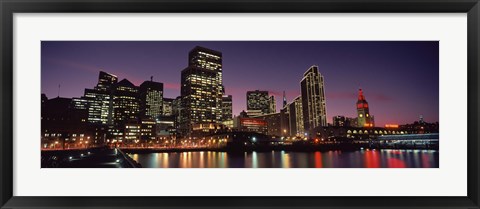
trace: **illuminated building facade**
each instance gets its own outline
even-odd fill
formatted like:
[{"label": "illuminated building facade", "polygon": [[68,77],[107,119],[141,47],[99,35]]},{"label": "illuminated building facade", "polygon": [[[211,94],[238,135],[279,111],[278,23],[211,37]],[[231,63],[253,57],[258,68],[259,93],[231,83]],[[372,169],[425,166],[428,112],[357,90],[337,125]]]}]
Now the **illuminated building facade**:
[{"label": "illuminated building facade", "polygon": [[[177,129],[181,128],[180,125],[183,120],[182,119],[182,114],[184,114],[181,97],[180,95],[173,100],[172,109],[172,113],[174,118],[175,124],[174,128],[175,127]],[[183,133],[186,131],[180,131],[179,132]]]},{"label": "illuminated building facade", "polygon": [[410,133],[419,134],[438,133],[439,131],[439,122],[432,123],[428,123],[424,121],[415,121],[415,122],[411,124],[399,125],[399,129],[408,131]]},{"label": "illuminated building facade", "polygon": [[268,135],[275,136],[281,136],[285,134],[283,134],[282,123],[282,114],[280,113],[274,113],[270,114],[267,114],[255,117],[256,118],[264,120],[266,122],[267,130],[266,134]]},{"label": "illuminated building facade", "polygon": [[333,126],[338,126],[342,127],[347,126],[347,121],[345,116],[334,116],[332,120],[333,124]]},{"label": "illuminated building facade", "polygon": [[368,102],[367,102],[363,93],[362,89],[359,89],[358,96],[358,100],[356,104],[357,109],[357,113],[358,127],[374,127],[374,125],[373,116],[370,115],[369,110]]},{"label": "illuminated building facade", "polygon": [[358,120],[355,116],[355,118],[346,117],[346,126],[349,127],[358,127]]},{"label": "illuminated building facade", "polygon": [[237,131],[254,132],[263,134],[267,134],[268,130],[267,129],[267,122],[264,120],[260,118],[251,118],[239,117],[235,117],[234,122],[234,127]]},{"label": "illuminated building facade", "polygon": [[163,98],[163,110],[162,115],[165,116],[171,116],[173,115],[173,111],[174,99],[170,98]]},{"label": "illuminated building facade", "polygon": [[318,70],[318,66],[312,66],[305,72],[301,81],[301,93],[303,113],[304,125],[304,129],[308,131],[321,126],[327,126],[326,102],[324,90],[324,77],[320,74]]},{"label": "illuminated building facade", "polygon": [[221,123],[222,115],[222,93],[223,89],[222,84],[222,53],[209,49],[197,46],[189,52],[189,66],[181,72],[181,88],[182,112],[181,123],[180,123],[182,134],[187,135],[191,133],[194,124],[203,123]]},{"label": "illuminated building facade", "polygon": [[100,91],[110,91],[112,86],[118,82],[118,78],[115,75],[107,73],[103,71],[100,71],[98,81],[98,85],[97,83],[96,89]]},{"label": "illuminated building facade", "polygon": [[175,134],[176,130],[176,123],[175,116],[171,115],[173,116],[162,116],[156,119],[156,135],[161,137],[165,137],[172,136]]},{"label": "illuminated building facade", "polygon": [[152,119],[142,119],[140,125],[140,138],[143,140],[154,140],[156,137],[156,120]]},{"label": "illuminated building facade", "polygon": [[233,113],[232,104],[232,95],[224,95],[222,98],[222,122],[228,121],[232,120],[232,111]]},{"label": "illuminated building facade", "polygon": [[126,144],[130,144],[139,143],[141,134],[141,125],[137,123],[126,123],[124,129],[124,139]]},{"label": "illuminated building facade", "polygon": [[276,106],[274,96],[269,96],[269,91],[264,91],[257,90],[253,91],[247,91],[246,95],[247,103],[247,114],[251,117],[259,116],[265,114],[275,113]]},{"label": "illuminated building facade", "polygon": [[86,110],[88,110],[89,102],[90,101],[85,98],[86,97],[83,97],[79,98],[72,98],[72,104],[75,109]]},{"label": "illuminated building facade", "polygon": [[272,96],[270,96],[270,109],[269,113],[276,113],[276,103],[275,98],[272,94]]},{"label": "illuminated building facade", "polygon": [[90,143],[91,144],[95,142],[93,139],[94,131],[88,127],[88,123],[85,119],[88,113],[85,109],[75,109],[72,104],[72,99],[56,97],[56,98],[45,100],[42,105],[41,114],[41,135],[42,149],[64,149],[84,147]]},{"label": "illuminated building facade", "polygon": [[141,84],[139,89],[140,105],[140,113],[143,118],[151,119],[155,119],[162,115],[163,109],[163,83],[156,82],[152,81],[146,81]]},{"label": "illuminated building facade", "polygon": [[215,134],[223,132],[225,132],[226,128],[225,125],[216,123],[201,123],[197,124],[194,124],[192,127],[192,135],[195,136],[203,136]]},{"label": "illuminated building facade", "polygon": [[294,99],[294,101],[287,105],[289,114],[289,129],[290,135],[295,136],[303,136],[305,131],[304,129],[303,110],[302,104],[302,100],[301,96],[299,96]]},{"label": "illuminated building facade", "polygon": [[113,105],[111,91],[113,87],[117,82],[118,78],[114,75],[101,71],[100,70],[97,85],[92,89],[85,89],[83,97],[79,98],[73,98],[72,101],[75,109],[88,109],[88,114],[87,119],[89,123],[96,124],[112,124],[113,114]]},{"label": "illuminated building facade", "polygon": [[399,135],[414,134],[413,131],[400,128],[393,128],[371,127],[355,127],[333,126],[326,127],[320,127],[316,128],[316,132],[315,135],[327,139],[332,140],[333,137],[338,140],[353,139],[370,139],[385,135]]},{"label": "illuminated building facade", "polygon": [[[96,124],[111,124],[112,120],[112,105],[111,96],[109,92],[100,91],[95,89],[85,89],[85,91],[83,99],[86,99],[87,103],[88,111],[88,122]],[[77,102],[80,100],[74,100]]]},{"label": "illuminated building facade", "polygon": [[138,123],[139,114],[140,106],[140,101],[138,97],[138,89],[136,86],[126,79],[123,79],[115,85],[113,93],[113,98],[114,120],[114,124],[122,128],[126,123]]}]

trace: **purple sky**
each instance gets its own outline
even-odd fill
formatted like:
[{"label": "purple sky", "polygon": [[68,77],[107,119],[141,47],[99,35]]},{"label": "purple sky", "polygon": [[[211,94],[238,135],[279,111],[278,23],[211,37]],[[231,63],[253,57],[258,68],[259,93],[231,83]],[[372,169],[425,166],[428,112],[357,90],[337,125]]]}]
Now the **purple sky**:
[{"label": "purple sky", "polygon": [[370,113],[375,116],[376,126],[393,123],[398,124],[410,123],[418,119],[419,115],[423,115],[426,122],[437,122],[439,117],[439,50],[437,41],[422,41],[418,42],[402,41],[375,42],[369,41],[210,41],[203,42],[188,41],[42,41],[41,74],[42,90],[49,98],[57,96],[59,83],[61,86],[60,97],[82,97],[85,88],[91,88],[96,85],[100,69],[118,76],[119,80],[126,78],[137,85],[153,76],[155,81],[164,83],[165,97],[176,98],[180,93],[180,73],[188,64],[188,52],[197,45],[223,52],[223,81],[227,94],[233,95],[234,116],[246,108],[246,90],[267,90],[276,96],[278,110],[282,104],[282,91],[286,91],[288,103],[300,94],[300,81],[304,72],[312,65],[318,65],[320,72],[325,78],[325,87],[328,123],[336,115],[356,117],[357,88],[362,88],[370,107]]}]

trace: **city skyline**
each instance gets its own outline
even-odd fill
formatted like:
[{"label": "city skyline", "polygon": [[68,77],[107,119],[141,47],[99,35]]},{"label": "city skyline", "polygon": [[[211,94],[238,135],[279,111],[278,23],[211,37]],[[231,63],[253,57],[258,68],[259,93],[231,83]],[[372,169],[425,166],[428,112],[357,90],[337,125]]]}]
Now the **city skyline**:
[{"label": "city skyline", "polygon": [[328,123],[332,123],[332,117],[338,115],[356,117],[357,90],[362,87],[366,98],[369,102],[371,114],[375,116],[375,122],[379,127],[389,123],[402,124],[411,123],[423,115],[425,121],[438,122],[438,42],[291,42],[234,42],[189,42],[103,42],[59,42],[43,41],[42,46],[42,92],[50,98],[56,97],[61,84],[60,97],[81,97],[85,88],[89,88],[95,84],[97,75],[100,70],[117,75],[119,80],[127,79],[137,86],[153,77],[154,81],[164,83],[164,97],[174,98],[180,95],[180,73],[186,66],[188,50],[198,45],[223,52],[223,82],[225,93],[233,95],[233,114],[238,115],[240,111],[246,110],[246,91],[265,90],[275,96],[277,112],[282,108],[282,95],[285,90],[288,103],[292,102],[300,93],[300,81],[304,72],[312,65],[317,65],[320,72],[325,78],[325,92]]}]

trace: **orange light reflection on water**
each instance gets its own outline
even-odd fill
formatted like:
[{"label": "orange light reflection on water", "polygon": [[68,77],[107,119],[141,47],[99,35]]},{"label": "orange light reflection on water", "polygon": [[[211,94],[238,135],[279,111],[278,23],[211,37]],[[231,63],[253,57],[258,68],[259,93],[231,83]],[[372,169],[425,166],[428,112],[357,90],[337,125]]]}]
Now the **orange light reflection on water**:
[{"label": "orange light reflection on water", "polygon": [[388,161],[388,167],[391,168],[404,168],[406,167],[405,162],[397,158],[389,158]]},{"label": "orange light reflection on water", "polygon": [[376,151],[366,151],[364,154],[365,159],[364,166],[367,168],[379,168],[380,166],[380,157],[378,152]]},{"label": "orange light reflection on water", "polygon": [[315,168],[322,168],[323,166],[321,153],[317,151],[317,153],[316,151],[314,155],[315,163]]}]

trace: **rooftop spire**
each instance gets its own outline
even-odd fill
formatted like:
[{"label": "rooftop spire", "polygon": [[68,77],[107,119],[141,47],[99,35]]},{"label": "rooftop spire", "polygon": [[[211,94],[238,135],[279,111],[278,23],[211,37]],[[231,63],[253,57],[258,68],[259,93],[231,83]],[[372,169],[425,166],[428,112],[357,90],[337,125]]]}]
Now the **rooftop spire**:
[{"label": "rooftop spire", "polygon": [[363,92],[361,88],[359,88],[358,99],[360,101],[366,100],[365,99],[365,95],[364,97]]}]

